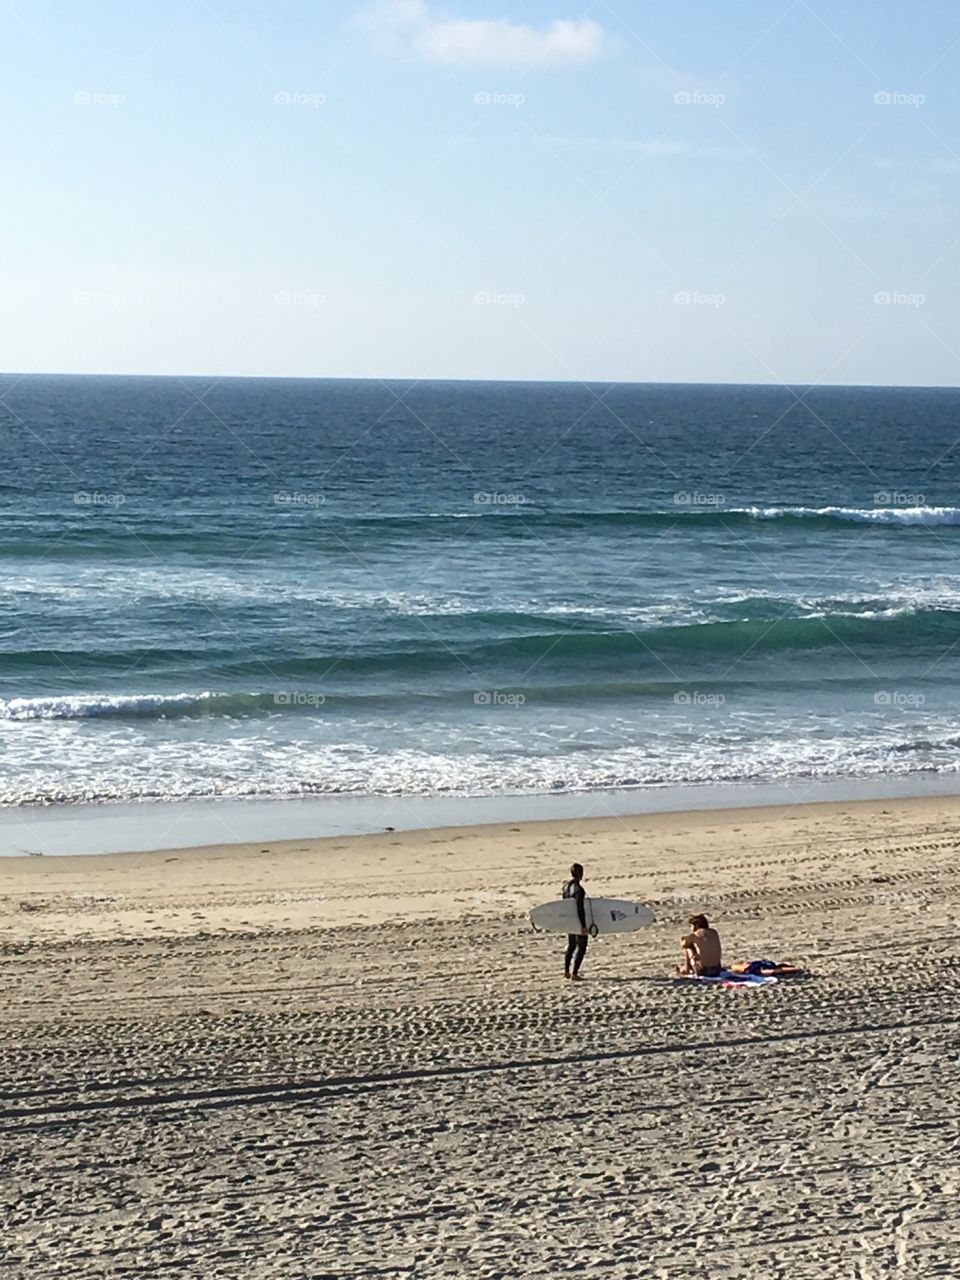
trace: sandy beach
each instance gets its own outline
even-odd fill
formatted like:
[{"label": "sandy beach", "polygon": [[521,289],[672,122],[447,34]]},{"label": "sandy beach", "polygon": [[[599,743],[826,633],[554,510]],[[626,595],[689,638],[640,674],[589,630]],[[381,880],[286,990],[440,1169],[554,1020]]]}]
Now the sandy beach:
[{"label": "sandy beach", "polygon": [[[938,798],[516,824],[124,855],[0,860],[0,918],[5,1006],[2,1060],[4,1241],[2,1276],[458,1277],[555,1277],[586,1268],[612,1278],[689,1276],[867,1280],[956,1274],[958,1187],[960,800]],[[659,923],[636,934],[591,942],[580,986],[562,981],[562,938],[531,933],[525,911],[557,893],[571,859],[585,863],[587,892],[637,898],[654,906]],[[750,992],[672,982],[680,926],[698,908],[720,927],[728,960],[766,956],[803,965],[809,977]]]}]

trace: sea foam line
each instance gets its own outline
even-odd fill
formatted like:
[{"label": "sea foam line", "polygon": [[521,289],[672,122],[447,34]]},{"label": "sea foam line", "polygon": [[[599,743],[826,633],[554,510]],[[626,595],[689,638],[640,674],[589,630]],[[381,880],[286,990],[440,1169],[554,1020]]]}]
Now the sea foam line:
[{"label": "sea foam line", "polygon": [[831,519],[856,523],[868,523],[911,526],[918,525],[960,525],[960,508],[944,506],[885,507],[867,508],[828,506],[816,508],[801,506],[785,506],[763,507],[754,506],[745,508],[729,508],[729,514],[743,514],[759,520],[770,520],[790,518]]}]

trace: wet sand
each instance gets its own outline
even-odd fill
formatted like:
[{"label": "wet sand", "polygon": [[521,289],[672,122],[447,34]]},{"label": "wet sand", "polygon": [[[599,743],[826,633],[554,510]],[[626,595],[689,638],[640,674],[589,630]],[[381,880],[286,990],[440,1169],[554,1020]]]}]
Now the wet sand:
[{"label": "wet sand", "polygon": [[[2,1053],[4,1276],[464,1277],[556,1277],[586,1268],[617,1280],[637,1276],[871,1280],[956,1274],[960,1142],[955,1102],[960,1082],[960,800],[925,799],[530,823],[99,857],[5,859],[0,862],[0,928],[5,1006]],[[562,938],[532,934],[524,911],[556,893],[572,858],[586,864],[588,892],[640,898],[656,908],[659,924],[636,934],[591,942],[581,985],[562,981]],[[721,928],[728,960],[764,955],[804,965],[810,976],[754,992],[707,988],[670,980],[681,923],[700,908]]]}]

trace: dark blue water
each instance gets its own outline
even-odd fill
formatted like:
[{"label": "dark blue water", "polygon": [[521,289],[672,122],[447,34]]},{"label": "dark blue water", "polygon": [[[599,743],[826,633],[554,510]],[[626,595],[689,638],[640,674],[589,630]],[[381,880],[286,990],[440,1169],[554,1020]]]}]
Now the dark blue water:
[{"label": "dark blue water", "polygon": [[545,792],[680,783],[870,776],[956,769],[960,757],[957,682],[960,671],[960,392],[949,390],[362,382],[5,376],[0,381],[3,600],[0,618],[0,797],[7,802],[229,795]]}]

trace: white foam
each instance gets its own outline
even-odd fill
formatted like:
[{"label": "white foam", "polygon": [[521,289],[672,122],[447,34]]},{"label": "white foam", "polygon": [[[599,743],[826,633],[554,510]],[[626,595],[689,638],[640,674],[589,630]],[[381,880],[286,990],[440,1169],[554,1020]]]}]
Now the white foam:
[{"label": "white foam", "polygon": [[0,720],[26,721],[30,720],[80,719],[127,712],[134,715],[180,709],[194,705],[214,696],[210,691],[197,693],[120,695],[97,694],[8,699],[0,699]]},{"label": "white foam", "polygon": [[342,726],[298,723],[295,738],[280,721],[261,722],[257,732],[226,737],[197,734],[195,722],[172,721],[160,732],[148,722],[104,722],[95,729],[85,720],[33,721],[16,724],[0,720],[0,745],[16,755],[17,769],[0,782],[0,804],[222,797],[336,795],[532,795],[698,783],[905,775],[921,770],[956,771],[958,766],[954,721],[939,716],[911,726],[898,717],[886,721],[871,710],[854,725],[844,726],[842,716],[818,718],[816,735],[803,715],[760,728],[750,712],[722,711],[706,734],[702,717],[693,725],[674,720],[643,740],[620,746],[631,725],[613,725],[608,743],[581,736],[579,745],[560,753],[546,723],[535,739],[518,724],[505,731],[458,733],[450,726],[423,726],[418,748],[343,739]]},{"label": "white foam", "polygon": [[801,506],[769,507],[752,506],[745,508],[730,508],[732,514],[746,514],[756,519],[771,520],[786,518],[830,518],[857,523],[867,523],[910,526],[960,525],[960,508],[943,506],[887,507],[864,508],[831,506],[813,508]]}]

